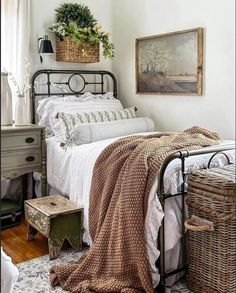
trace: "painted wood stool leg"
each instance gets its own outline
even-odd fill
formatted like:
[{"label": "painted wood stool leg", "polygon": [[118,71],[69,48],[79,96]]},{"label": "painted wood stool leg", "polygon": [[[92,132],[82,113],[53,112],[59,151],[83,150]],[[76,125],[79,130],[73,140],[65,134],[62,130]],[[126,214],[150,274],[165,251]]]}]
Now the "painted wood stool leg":
[{"label": "painted wood stool leg", "polygon": [[34,240],[35,237],[38,232],[37,229],[36,229],[32,226],[29,224],[28,225],[28,233],[27,237],[28,241],[30,241]]},{"label": "painted wood stool leg", "polygon": [[68,241],[74,250],[79,251],[83,250],[82,249],[82,243],[81,239],[82,240],[80,235],[73,235],[75,236],[70,236],[66,237]]},{"label": "painted wood stool leg", "polygon": [[49,254],[50,260],[55,259],[58,257],[60,251],[62,246],[65,239],[64,237],[55,239],[53,237],[53,239],[49,237],[48,240]]},{"label": "painted wood stool leg", "polygon": [[82,237],[81,233],[82,221],[82,212],[79,212],[75,213],[68,214],[62,215],[60,215],[56,217],[51,219],[50,226],[50,234],[48,239],[50,259],[56,258],[58,255],[64,241],[67,239],[71,246],[77,251],[81,250],[82,248]]}]

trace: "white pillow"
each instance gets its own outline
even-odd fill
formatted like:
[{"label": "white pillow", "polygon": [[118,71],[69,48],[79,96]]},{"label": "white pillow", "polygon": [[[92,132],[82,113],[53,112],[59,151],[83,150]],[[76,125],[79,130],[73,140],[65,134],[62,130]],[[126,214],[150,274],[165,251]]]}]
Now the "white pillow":
[{"label": "white pillow", "polygon": [[39,105],[37,109],[38,117],[39,115],[39,120],[38,124],[46,128],[46,135],[49,135],[53,133],[52,128],[57,122],[55,115],[59,112],[71,113],[75,113],[99,110],[116,110],[123,109],[121,102],[113,97],[112,98],[112,93],[108,93],[103,95],[94,95],[90,93],[86,93],[78,97],[74,96],[68,96],[59,98],[57,97],[52,97],[44,99],[39,101]]},{"label": "white pillow", "polygon": [[72,95],[70,95],[61,97],[59,96],[52,96],[38,101],[37,113],[39,117],[39,121],[45,113],[45,112],[50,110],[51,103],[54,102],[66,102],[83,101],[97,99],[105,99],[103,100],[110,99],[115,99],[112,92],[108,92],[102,95],[103,94],[93,94],[89,92],[87,92],[78,96]]},{"label": "white pillow", "polygon": [[45,112],[48,116],[48,114],[51,110],[52,104],[55,102],[71,102],[78,101],[80,100],[80,96],[75,96],[71,95],[73,96],[58,97],[60,96],[53,96],[46,98],[43,99],[38,101],[38,105],[37,110],[38,118],[39,122],[45,114]]},{"label": "white pillow", "polygon": [[104,122],[118,120],[128,119],[132,119],[136,117],[135,112],[135,107],[130,107],[130,108],[114,111],[115,110],[107,111],[103,111],[87,112],[70,114],[62,112],[58,114],[58,118],[61,124],[60,133],[57,134],[58,139],[59,137],[60,142],[64,144],[65,145],[69,145],[73,144],[73,139],[74,131],[77,126],[81,124],[94,123]]},{"label": "white pillow", "polygon": [[107,139],[117,137],[143,132],[154,131],[154,122],[150,118],[144,117],[137,118],[122,120],[113,121],[98,123],[91,123],[78,125],[74,131],[74,144],[79,145]]}]

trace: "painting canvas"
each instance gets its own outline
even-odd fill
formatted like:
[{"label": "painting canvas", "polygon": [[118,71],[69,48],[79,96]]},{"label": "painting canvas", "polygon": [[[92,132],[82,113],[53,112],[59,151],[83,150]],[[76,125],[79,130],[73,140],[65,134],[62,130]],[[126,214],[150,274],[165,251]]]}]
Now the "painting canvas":
[{"label": "painting canvas", "polygon": [[201,28],[194,29],[177,32],[154,36],[136,39],[136,79],[137,93],[144,93],[183,95],[200,95],[202,94],[203,42],[203,29]]}]

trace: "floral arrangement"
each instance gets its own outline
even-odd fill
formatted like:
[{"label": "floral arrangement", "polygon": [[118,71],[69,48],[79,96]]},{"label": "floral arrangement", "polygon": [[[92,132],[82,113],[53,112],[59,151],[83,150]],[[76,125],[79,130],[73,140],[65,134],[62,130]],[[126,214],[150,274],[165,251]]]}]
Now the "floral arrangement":
[{"label": "floral arrangement", "polygon": [[56,9],[56,22],[49,29],[59,37],[62,41],[64,37],[70,37],[76,44],[80,45],[84,42],[89,42],[94,45],[102,43],[103,50],[103,54],[105,58],[114,58],[114,44],[110,42],[109,37],[109,33],[101,31],[101,27],[94,18],[91,12],[87,6],[75,3],[63,3],[60,7]]},{"label": "floral arrangement", "polygon": [[[4,69],[5,73],[6,71],[8,74],[10,80],[14,87],[15,87],[17,96],[23,96],[33,88],[32,84],[29,83],[31,71],[31,65],[28,59],[26,57],[24,58],[25,62],[25,75],[23,85],[23,87],[21,88],[18,83],[16,79],[12,73]],[[49,83],[52,87],[60,89],[62,92],[67,93],[67,91],[64,87],[57,84],[53,82]],[[37,81],[35,81],[35,86],[38,86],[47,85],[47,83],[40,83]]]},{"label": "floral arrangement", "polygon": [[21,88],[13,74],[10,72],[8,72],[9,79],[10,79],[14,87],[15,87],[17,96],[23,96],[29,91],[32,89],[32,84],[29,83],[30,78],[30,74],[31,68],[29,60],[26,57],[24,58],[25,62],[25,74],[24,78],[23,87]]}]

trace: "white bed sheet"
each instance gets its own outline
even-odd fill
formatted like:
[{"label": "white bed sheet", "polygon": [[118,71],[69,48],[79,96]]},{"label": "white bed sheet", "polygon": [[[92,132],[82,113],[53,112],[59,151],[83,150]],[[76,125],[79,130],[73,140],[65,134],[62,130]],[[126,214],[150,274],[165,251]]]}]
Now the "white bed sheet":
[{"label": "white bed sheet", "polygon": [[[53,137],[47,138],[47,178],[50,186],[59,191],[84,208],[84,229],[85,227],[84,240],[91,245],[91,241],[88,230],[88,215],[90,187],[92,176],[93,168],[97,158],[106,146],[119,138],[114,138],[83,145],[70,147],[64,150],[60,147],[58,141]],[[148,209],[145,224],[145,230],[147,251],[152,272],[153,282],[154,288],[159,282],[159,275],[155,263],[158,258],[160,253],[157,247],[157,241],[158,233],[164,214],[160,203],[156,195],[157,181],[156,180],[149,194]],[[166,259],[166,270],[177,268],[178,264],[179,254],[180,249],[178,243],[181,236],[181,212],[180,197],[167,200],[165,206],[165,226],[166,236],[165,240],[167,256]],[[166,193],[176,193],[182,181],[180,169],[180,160],[174,160],[168,167],[165,174],[165,182],[164,187]],[[187,171],[192,170],[196,170],[206,166],[212,154],[191,157],[186,160]],[[217,156],[213,162],[212,166],[222,166],[227,164],[225,156]],[[234,152],[229,151],[229,156],[232,161],[234,158]],[[223,145],[234,143],[233,141],[224,141]],[[151,134],[149,133],[141,133],[144,134]]]}]

